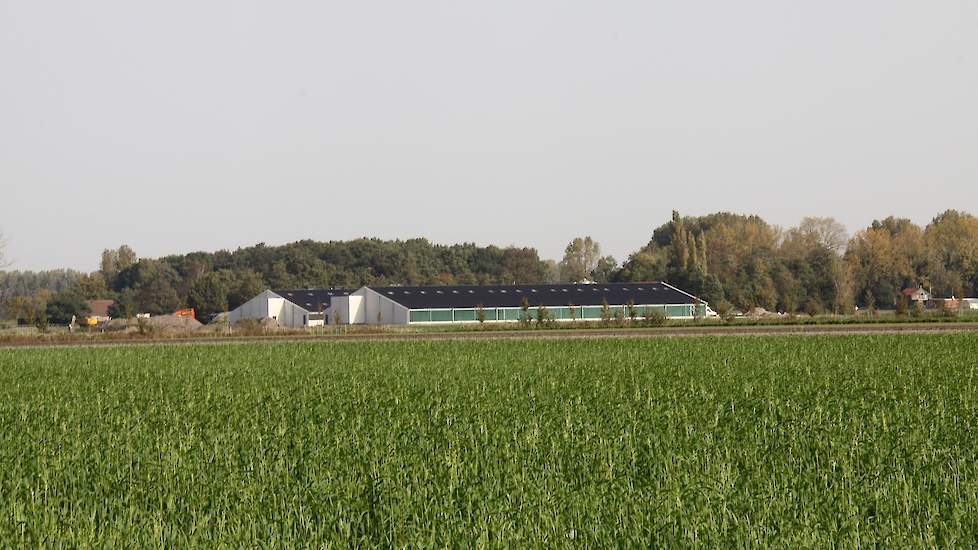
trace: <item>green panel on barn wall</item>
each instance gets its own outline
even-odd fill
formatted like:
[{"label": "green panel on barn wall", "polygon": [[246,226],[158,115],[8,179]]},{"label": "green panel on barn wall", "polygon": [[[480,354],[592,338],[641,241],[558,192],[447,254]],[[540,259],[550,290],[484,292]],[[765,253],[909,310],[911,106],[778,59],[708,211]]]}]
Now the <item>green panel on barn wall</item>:
[{"label": "green panel on barn wall", "polygon": [[689,307],[686,305],[670,305],[666,307],[666,315],[669,317],[685,317],[689,316]]},{"label": "green panel on barn wall", "polygon": [[521,311],[519,308],[508,308],[504,309],[500,309],[500,320],[507,320],[514,321],[520,319]]},{"label": "green panel on barn wall", "polygon": [[664,306],[636,306],[637,313],[639,318],[643,318],[648,315],[652,315],[656,313],[656,312],[664,314]]},{"label": "green panel on barn wall", "polygon": [[431,310],[431,322],[449,322],[453,321],[452,310]]},{"label": "green panel on barn wall", "polygon": [[409,322],[430,322],[431,320],[430,310],[410,310],[409,318]]},{"label": "green panel on barn wall", "polygon": [[476,321],[476,311],[473,309],[454,309],[454,321]]},{"label": "green panel on barn wall", "polygon": [[[493,321],[497,320],[497,310],[493,308],[484,308],[485,321]],[[478,310],[475,310],[476,314],[476,320],[478,317]]]},{"label": "green panel on barn wall", "polygon": [[588,306],[582,308],[582,314],[584,319],[600,319],[602,314],[602,308],[599,306]]}]

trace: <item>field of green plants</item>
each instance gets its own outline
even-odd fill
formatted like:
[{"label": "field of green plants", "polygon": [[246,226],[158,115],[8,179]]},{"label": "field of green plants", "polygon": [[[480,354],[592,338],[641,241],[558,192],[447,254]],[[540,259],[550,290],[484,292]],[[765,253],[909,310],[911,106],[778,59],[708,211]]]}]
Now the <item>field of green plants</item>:
[{"label": "field of green plants", "polygon": [[695,546],[803,546],[964,547],[978,544],[978,339],[972,334],[740,337],[298,343],[0,350],[0,540],[3,546],[354,546],[358,547]]}]

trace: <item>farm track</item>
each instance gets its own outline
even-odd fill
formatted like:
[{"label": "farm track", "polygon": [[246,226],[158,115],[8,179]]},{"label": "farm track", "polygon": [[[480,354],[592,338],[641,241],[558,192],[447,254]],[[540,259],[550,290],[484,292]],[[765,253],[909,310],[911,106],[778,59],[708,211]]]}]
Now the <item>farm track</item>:
[{"label": "farm track", "polygon": [[875,325],[803,325],[781,326],[644,328],[622,329],[579,329],[445,332],[288,335],[225,337],[184,337],[129,340],[93,339],[89,341],[74,340],[39,342],[26,340],[0,343],[0,349],[29,348],[142,346],[171,345],[209,345],[268,343],[388,341],[433,341],[438,340],[523,339],[642,338],[669,337],[735,336],[808,335],[853,335],[953,333],[978,333],[978,323],[908,323]]}]

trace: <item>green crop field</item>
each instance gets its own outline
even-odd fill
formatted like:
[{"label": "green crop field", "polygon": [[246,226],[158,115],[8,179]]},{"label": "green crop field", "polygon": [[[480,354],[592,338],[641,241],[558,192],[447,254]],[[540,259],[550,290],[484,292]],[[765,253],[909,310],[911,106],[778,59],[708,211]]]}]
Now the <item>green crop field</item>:
[{"label": "green crop field", "polygon": [[163,546],[518,547],[803,546],[964,547],[978,544],[978,380],[978,339],[973,335],[931,335],[333,343],[298,343],[17,350],[0,351],[0,546]]}]

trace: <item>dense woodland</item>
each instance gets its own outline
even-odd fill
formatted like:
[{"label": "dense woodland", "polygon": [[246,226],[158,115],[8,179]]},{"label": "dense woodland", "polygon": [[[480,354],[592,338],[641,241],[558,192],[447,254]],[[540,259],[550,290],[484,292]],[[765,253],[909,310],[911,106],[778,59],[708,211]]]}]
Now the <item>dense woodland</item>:
[{"label": "dense woodland", "polygon": [[900,289],[923,286],[938,296],[978,296],[978,217],[949,209],[922,228],[905,219],[885,218],[849,236],[845,228],[830,218],[806,218],[796,227],[784,230],[756,216],[722,213],[686,218],[675,212],[672,219],[653,230],[650,241],[619,265],[613,257],[600,255],[600,245],[589,237],[574,238],[561,261],[543,260],[534,248],[433,244],[424,239],[389,241],[366,239],[338,242],[301,241],[283,246],[258,245],[233,251],[197,252],[154,259],[140,258],[129,246],[103,251],[100,270],[89,275],[67,270],[40,272],[0,271],[0,295],[7,317],[30,321],[61,322],[86,312],[85,299],[114,298],[113,316],[130,318],[135,312],[168,313],[179,307],[195,307],[203,315],[232,309],[266,288],[357,287],[366,284],[502,284],[592,280],[597,282],[664,280],[699,296],[719,310],[762,308],[793,313],[850,312],[857,308],[894,308]]}]

